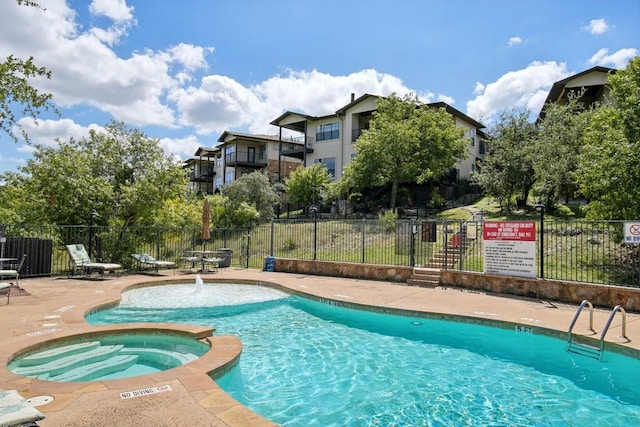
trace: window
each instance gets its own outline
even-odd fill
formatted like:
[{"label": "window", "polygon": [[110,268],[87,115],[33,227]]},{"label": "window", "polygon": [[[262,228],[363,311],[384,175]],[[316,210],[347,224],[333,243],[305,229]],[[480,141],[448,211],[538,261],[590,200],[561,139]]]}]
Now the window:
[{"label": "window", "polygon": [[225,148],[225,162],[228,163],[234,162],[236,161],[235,152],[235,145],[232,145]]},{"label": "window", "polygon": [[266,148],[266,147],[267,146],[263,145],[259,147],[258,158],[259,160],[263,161],[267,159]]},{"label": "window", "polygon": [[322,164],[327,170],[332,177],[336,177],[335,170],[335,157],[331,158],[319,159],[316,162]]},{"label": "window", "polygon": [[330,123],[319,125],[317,125],[316,134],[316,141],[321,141],[335,139],[339,139],[339,122]]},{"label": "window", "polygon": [[225,173],[225,183],[232,182],[234,179],[234,172],[232,171]]},{"label": "window", "polygon": [[471,142],[470,140],[471,146],[475,146],[475,139],[476,133],[474,129],[470,129],[472,130],[469,130],[469,136],[471,140]]}]

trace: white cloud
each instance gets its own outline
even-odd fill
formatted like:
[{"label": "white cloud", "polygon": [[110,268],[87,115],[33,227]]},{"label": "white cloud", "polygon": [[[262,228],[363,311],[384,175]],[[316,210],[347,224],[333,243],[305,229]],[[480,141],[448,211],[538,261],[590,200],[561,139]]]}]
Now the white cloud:
[{"label": "white cloud", "polygon": [[516,44],[521,44],[523,41],[524,40],[520,37],[516,36],[515,37],[511,37],[508,41],[508,45],[511,46],[518,45]]},{"label": "white cloud", "polygon": [[[70,107],[84,104],[92,106],[110,114],[117,120],[125,121],[133,126],[159,125],[171,127],[175,125],[174,113],[165,98],[168,91],[179,85],[185,68],[191,69],[202,65],[203,48],[190,49],[188,45],[179,46],[168,52],[147,51],[133,54],[126,58],[121,58],[111,49],[109,35],[122,30],[104,29],[93,27],[84,32],[79,32],[75,14],[63,0],[50,0],[45,11],[34,8],[20,7],[10,2],[0,2],[0,14],[4,15],[3,23],[0,27],[0,56],[14,54],[19,57],[35,56],[38,65],[47,67],[53,73],[50,80],[41,79],[33,82],[39,89],[51,93],[55,102],[62,107]],[[103,3],[100,10],[119,19],[127,19],[127,13],[107,10],[107,6],[121,3]]]},{"label": "white cloud", "polygon": [[[82,126],[70,119],[50,120],[52,119],[42,120],[42,119],[35,121],[30,118],[23,118],[18,122],[27,133],[32,142],[40,145],[54,147],[58,146],[57,140],[65,141],[73,138],[77,140],[88,137],[90,129],[98,131],[104,128],[96,124],[92,124],[88,126]],[[28,146],[24,146],[19,151],[32,151],[34,147]]]},{"label": "white cloud", "polygon": [[474,95],[478,95],[482,93],[484,91],[485,87],[485,85],[480,82],[476,82],[474,87],[473,92]]},{"label": "white cloud", "polygon": [[191,135],[181,138],[160,138],[159,143],[166,154],[172,155],[176,159],[185,159],[190,157],[203,145],[195,135]]},{"label": "white cloud", "polygon": [[125,0],[93,0],[89,6],[89,9],[92,14],[99,16],[105,16],[116,22],[122,22],[131,21],[133,18],[133,12],[134,8],[127,6]]},{"label": "white cloud", "polygon": [[260,101],[251,91],[229,77],[217,75],[211,75],[203,78],[199,87],[178,88],[170,94],[169,99],[175,102],[180,112],[180,124],[195,127],[198,133],[205,134],[215,132],[221,132],[230,127],[237,127],[249,124],[252,120],[252,112],[258,109]]},{"label": "white cloud", "polygon": [[168,52],[171,56],[172,60],[184,66],[186,70],[191,71],[199,69],[207,69],[206,54],[214,51],[214,48],[205,48],[200,46],[196,46],[189,44],[181,43],[176,46],[169,48]]},{"label": "white cloud", "polygon": [[638,55],[639,51],[633,48],[629,48],[621,49],[609,55],[608,49],[602,48],[591,57],[588,61],[591,65],[595,65],[606,66],[618,69],[622,69],[625,68],[630,60]]},{"label": "white cloud", "polygon": [[[394,92],[401,96],[412,91],[403,84],[401,79],[391,75],[378,72],[372,69],[368,69],[341,76],[336,76],[315,70],[309,71],[296,71],[288,70],[286,74],[272,77],[250,88],[261,101],[260,110],[255,112],[253,122],[250,126],[251,132],[265,132],[274,133],[275,128],[268,123],[285,111],[296,111],[307,114],[319,116],[333,113],[338,109],[350,102],[350,94],[354,94],[356,98],[368,93],[374,95],[386,96]],[[433,94],[429,92],[415,94],[424,102],[431,102]]]},{"label": "white cloud", "polygon": [[589,32],[590,34],[599,35],[603,34],[609,30],[610,26],[604,18],[597,19],[592,19],[588,25],[583,27],[583,31]]},{"label": "white cloud", "polygon": [[526,107],[533,113],[537,113],[542,106],[550,88],[554,82],[561,80],[569,75],[565,63],[547,62],[541,62],[535,61],[523,69],[509,72],[501,76],[495,81],[488,84],[476,83],[477,97],[467,102],[467,114],[476,119],[486,121],[496,114],[508,109],[522,107]]},{"label": "white cloud", "polygon": [[455,100],[453,97],[442,94],[438,94],[437,99],[439,101],[444,102],[452,106],[455,104]]}]

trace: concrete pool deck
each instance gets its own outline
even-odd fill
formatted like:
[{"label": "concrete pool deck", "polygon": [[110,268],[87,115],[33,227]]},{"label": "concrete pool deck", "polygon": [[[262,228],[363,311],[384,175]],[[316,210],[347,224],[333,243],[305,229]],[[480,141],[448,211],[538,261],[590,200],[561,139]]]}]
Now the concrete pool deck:
[{"label": "concrete pool deck", "polygon": [[[17,389],[24,397],[51,396],[54,400],[37,408],[47,417],[38,423],[41,427],[66,426],[271,426],[276,425],[246,409],[221,390],[206,373],[236,356],[242,346],[235,337],[212,335],[214,353],[186,365],[156,374],[116,380],[69,383],[58,383],[22,377],[6,370],[7,361],[22,349],[51,339],[97,330],[83,320],[85,313],[98,306],[119,300],[122,290],[139,283],[165,281],[195,283],[195,274],[173,274],[165,271],[162,275],[152,276],[133,274],[99,280],[68,279],[63,277],[23,279],[19,283],[29,295],[12,295],[8,306],[3,296],[0,305],[2,324],[0,331],[0,389]],[[215,273],[202,275],[203,281],[245,281],[273,283],[287,289],[352,304],[463,316],[560,331],[564,334],[577,309],[576,305],[490,294],[451,288],[420,288],[385,282],[224,268]],[[626,313],[626,324],[628,341],[620,337],[622,317],[619,312],[615,317],[605,340],[640,352],[640,313]],[[598,338],[611,310],[595,308],[594,313],[594,327]],[[592,336],[587,330],[589,313],[582,313],[573,332]],[[145,389],[163,391],[122,399],[121,393]],[[194,334],[204,334],[206,328],[183,326]]]}]

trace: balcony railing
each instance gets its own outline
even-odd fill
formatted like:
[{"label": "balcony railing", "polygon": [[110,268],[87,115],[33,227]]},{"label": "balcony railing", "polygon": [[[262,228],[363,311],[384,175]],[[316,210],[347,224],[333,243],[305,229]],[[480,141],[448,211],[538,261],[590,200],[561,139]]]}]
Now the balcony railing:
[{"label": "balcony railing", "polygon": [[256,153],[258,152],[240,151],[235,152],[226,154],[225,159],[225,163],[230,166],[241,164],[245,166],[250,166],[263,167],[267,165],[266,154]]},{"label": "balcony railing", "polygon": [[304,137],[291,137],[286,139],[282,139],[283,143],[281,152],[283,156],[292,157],[302,159],[304,156],[305,148],[307,153],[312,153],[313,151],[314,137],[307,137],[306,144],[306,149],[305,146]]}]

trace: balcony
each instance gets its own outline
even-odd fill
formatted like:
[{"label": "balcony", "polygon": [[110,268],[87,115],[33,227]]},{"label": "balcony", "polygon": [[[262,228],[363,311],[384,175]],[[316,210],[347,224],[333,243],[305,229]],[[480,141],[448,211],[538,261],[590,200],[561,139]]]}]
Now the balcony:
[{"label": "balcony", "polygon": [[302,160],[305,156],[305,150],[307,154],[314,152],[313,147],[314,138],[308,137],[305,145],[304,141],[304,137],[297,137],[295,138],[289,138],[282,140],[282,150],[281,152],[282,156],[296,158]]},{"label": "balcony", "polygon": [[192,171],[189,175],[189,178],[191,182],[212,182],[217,172],[213,171],[207,171],[209,172],[204,171],[201,173],[197,173]]},{"label": "balcony", "polygon": [[247,151],[240,151],[229,153],[225,155],[225,165],[232,167],[246,167],[258,169],[266,167],[267,165],[266,153],[262,154],[256,152],[252,150]]}]

